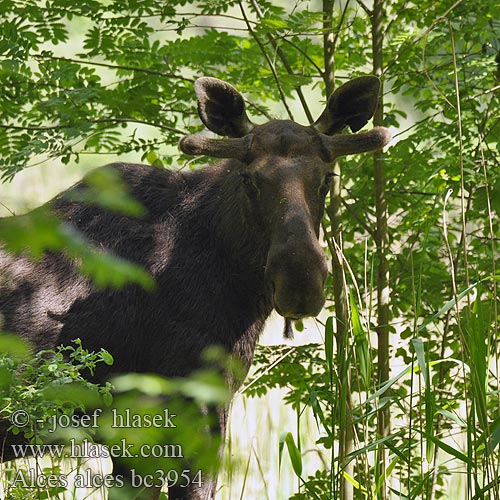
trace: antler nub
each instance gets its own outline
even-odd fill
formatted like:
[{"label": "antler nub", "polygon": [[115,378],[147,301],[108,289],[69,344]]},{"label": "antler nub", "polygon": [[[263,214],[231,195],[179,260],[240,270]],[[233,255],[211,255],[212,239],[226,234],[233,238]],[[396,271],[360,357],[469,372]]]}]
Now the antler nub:
[{"label": "antler nub", "polygon": [[332,136],[322,135],[322,139],[332,158],[371,151],[379,149],[388,144],[391,140],[393,135],[391,130],[385,127],[376,127],[369,131],[353,134],[339,134]]},{"label": "antler nub", "polygon": [[216,158],[231,158],[243,161],[249,154],[253,136],[250,134],[241,138],[217,139],[209,138],[201,134],[192,134],[184,137],[180,140],[179,147],[185,153],[191,155],[203,155]]}]

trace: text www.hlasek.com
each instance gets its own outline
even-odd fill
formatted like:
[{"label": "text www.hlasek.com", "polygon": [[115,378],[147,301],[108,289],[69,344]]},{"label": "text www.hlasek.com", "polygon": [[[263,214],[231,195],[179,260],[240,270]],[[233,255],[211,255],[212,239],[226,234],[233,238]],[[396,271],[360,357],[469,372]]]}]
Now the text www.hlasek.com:
[{"label": "text www.hlasek.com", "polygon": [[[69,441],[68,446],[61,444],[47,444],[43,445],[25,444],[11,445],[15,458],[21,458],[32,456],[39,458],[46,454],[54,458],[184,458],[181,444],[143,444],[139,446],[129,443],[123,438],[117,443],[110,445],[98,445],[85,439],[80,443],[73,439]],[[122,414],[115,409],[112,409],[112,428],[156,428],[167,429],[176,427],[175,419],[176,415],[171,413],[168,408],[164,408],[162,412],[150,415],[146,414],[137,414],[126,408]],[[95,429],[99,427],[98,421],[103,409],[96,409],[93,413],[81,415],[54,415],[49,420],[48,431],[50,435],[60,428],[84,428]],[[21,409],[14,411],[10,418],[12,424],[19,428],[27,427],[30,423],[30,416],[26,410]]]},{"label": "text www.hlasek.com", "polygon": [[183,458],[183,453],[182,446],[178,444],[144,444],[138,447],[133,444],[127,443],[125,438],[118,443],[113,445],[98,445],[92,442],[85,440],[81,442],[71,439],[69,445],[57,444],[51,444],[39,445],[27,444],[11,445],[15,458],[22,458],[33,456],[37,458],[47,455],[53,458],[119,458]]}]

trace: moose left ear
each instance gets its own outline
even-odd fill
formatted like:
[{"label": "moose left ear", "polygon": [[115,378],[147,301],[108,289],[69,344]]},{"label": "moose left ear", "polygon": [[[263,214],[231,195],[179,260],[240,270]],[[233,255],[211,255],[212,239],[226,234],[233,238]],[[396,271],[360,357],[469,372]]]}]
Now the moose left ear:
[{"label": "moose left ear", "polygon": [[219,135],[238,138],[247,135],[254,127],[246,113],[244,100],[240,93],[231,85],[219,79],[208,77],[203,77],[196,80],[194,87],[198,100],[198,113],[203,123],[211,130]]},{"label": "moose left ear", "polygon": [[328,100],[326,108],[313,126],[321,133],[328,135],[339,133],[348,125],[353,132],[357,132],[370,120],[374,113],[377,105],[380,88],[380,80],[374,76],[363,76],[351,80],[335,90]]}]

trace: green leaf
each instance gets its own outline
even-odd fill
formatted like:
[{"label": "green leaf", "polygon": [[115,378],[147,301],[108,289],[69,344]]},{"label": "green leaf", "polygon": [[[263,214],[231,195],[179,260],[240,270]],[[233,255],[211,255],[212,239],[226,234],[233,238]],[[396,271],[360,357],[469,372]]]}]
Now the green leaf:
[{"label": "green leaf", "polygon": [[285,437],[285,441],[293,469],[297,477],[301,477],[302,473],[302,458],[299,450],[295,444],[292,433],[288,432]]},{"label": "green leaf", "polygon": [[[425,403],[425,424],[426,436],[430,436],[433,437],[435,428],[434,421],[435,407],[434,394],[431,388],[431,381],[429,364],[427,363],[425,353],[424,344],[421,338],[415,338],[411,340],[411,342],[415,349],[416,354],[419,367],[424,379],[425,387],[424,399]],[[434,441],[428,439],[426,443],[426,457],[428,463],[432,463],[434,454]]]},{"label": "green leaf", "polygon": [[444,451],[462,462],[474,468],[475,466],[474,460],[473,460],[461,452],[455,447],[449,445],[443,441],[432,435],[427,434],[423,433],[425,437],[433,442],[436,446]]},{"label": "green leaf", "polygon": [[363,384],[363,389],[368,391],[371,386],[372,367],[369,344],[369,339],[362,326],[357,305],[354,298],[352,289],[349,294],[349,299],[351,314],[351,319],[354,337],[354,342],[356,357],[356,359]]},{"label": "green leaf", "polygon": [[426,328],[429,324],[433,322],[447,312],[459,302],[463,298],[466,296],[479,285],[480,282],[476,282],[471,285],[458,294],[456,298],[451,299],[445,303],[443,307],[436,313],[422,323],[417,329],[417,333],[419,333]]},{"label": "green leaf", "polygon": [[[4,332],[0,330],[0,351],[3,354],[11,358],[18,360],[22,360],[28,358],[31,354],[31,348],[28,342],[22,339],[17,335]],[[0,323],[0,329],[2,325]]]},{"label": "green leaf", "polygon": [[273,18],[266,18],[261,20],[261,23],[265,26],[272,29],[276,30],[285,29],[288,27],[288,23],[285,21],[281,19]]},{"label": "green leaf", "polygon": [[110,366],[113,365],[114,361],[114,359],[112,355],[106,350],[102,348],[101,349],[99,352],[100,355],[102,360],[104,361],[106,365]]}]

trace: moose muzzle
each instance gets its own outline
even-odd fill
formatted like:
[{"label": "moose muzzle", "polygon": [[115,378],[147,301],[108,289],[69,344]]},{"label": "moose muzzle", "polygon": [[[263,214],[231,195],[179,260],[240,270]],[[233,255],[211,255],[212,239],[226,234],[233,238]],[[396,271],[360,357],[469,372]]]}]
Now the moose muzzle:
[{"label": "moose muzzle", "polygon": [[266,277],[273,290],[273,301],[275,309],[281,316],[291,319],[297,319],[305,317],[316,316],[320,313],[325,303],[324,284],[327,274],[327,266],[323,252],[316,238],[305,240],[294,235],[291,235],[283,241],[271,245],[266,266]]}]

